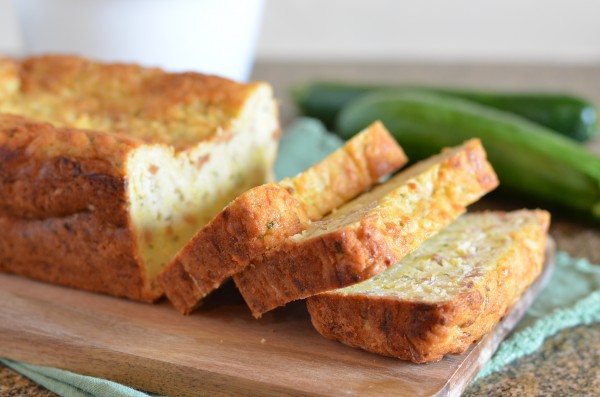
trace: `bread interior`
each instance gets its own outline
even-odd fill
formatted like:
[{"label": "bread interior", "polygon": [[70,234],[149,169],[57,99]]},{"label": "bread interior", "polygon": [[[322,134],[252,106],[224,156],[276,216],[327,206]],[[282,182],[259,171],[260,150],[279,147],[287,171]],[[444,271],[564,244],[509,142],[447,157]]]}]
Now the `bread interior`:
[{"label": "bread interior", "polygon": [[[500,260],[516,243],[515,238],[524,236],[519,231],[526,227],[531,227],[532,233],[525,234],[532,237],[525,244],[542,244],[543,240],[537,238],[540,223],[539,214],[534,211],[517,211],[510,213],[498,213],[492,212],[465,214],[439,233],[424,242],[419,248],[385,271],[366,281],[335,291],[337,293],[346,295],[359,294],[378,297],[387,297],[400,300],[429,303],[452,301],[474,285],[478,285],[487,274],[495,270]],[[543,249],[535,248],[533,252],[543,252]]]},{"label": "bread interior", "polygon": [[242,109],[239,117],[233,120],[229,130],[219,132],[214,140],[200,143],[188,150],[176,151],[171,147],[162,145],[141,146],[130,155],[127,163],[128,193],[132,225],[135,231],[139,254],[146,268],[147,281],[155,288],[155,277],[192,236],[238,195],[252,187],[266,182],[272,178],[272,167],[276,156],[277,142],[273,134],[277,131],[276,111],[268,88],[258,88]]}]

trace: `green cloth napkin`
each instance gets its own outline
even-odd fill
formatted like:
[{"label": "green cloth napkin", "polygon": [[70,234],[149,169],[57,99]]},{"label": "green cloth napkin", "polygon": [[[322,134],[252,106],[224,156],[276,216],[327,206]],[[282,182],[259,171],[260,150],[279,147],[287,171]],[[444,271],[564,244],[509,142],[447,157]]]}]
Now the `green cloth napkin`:
[{"label": "green cloth napkin", "polygon": [[323,159],[330,153],[343,146],[344,142],[341,138],[328,132],[320,121],[316,119],[306,118],[301,118],[291,125],[281,139],[279,148],[278,157],[275,166],[275,172],[277,180],[294,176]]},{"label": "green cloth napkin", "polygon": [[86,376],[67,371],[54,368],[33,365],[5,359],[0,359],[0,362],[50,390],[58,395],[68,397],[104,397],[108,396],[121,397],[148,397],[153,395],[142,392],[121,384],[103,379]]},{"label": "green cloth napkin", "polygon": [[493,357],[476,376],[475,381],[483,378],[500,369],[506,365],[519,358],[532,353],[541,347],[545,339],[564,329],[580,325],[587,325],[600,322],[600,265],[591,264],[585,259],[575,259],[565,252],[557,251],[555,259],[555,271],[550,281],[509,336],[500,345]]},{"label": "green cloth napkin", "polygon": [[[549,283],[510,336],[501,345],[493,357],[478,375],[476,379],[480,379],[503,367],[518,358],[536,351],[542,344],[545,339],[566,328],[600,321],[600,266],[590,264],[586,259],[574,259],[566,253],[559,251],[556,256],[556,269]],[[275,168],[278,179],[295,175],[341,146],[344,142],[337,137],[328,133],[319,121],[311,119],[299,119],[289,127],[281,142],[278,159]],[[111,381],[77,374],[68,371],[16,362],[11,360],[0,359],[2,363],[56,393],[66,397],[93,397],[97,396],[134,397],[145,397],[150,395]]]}]

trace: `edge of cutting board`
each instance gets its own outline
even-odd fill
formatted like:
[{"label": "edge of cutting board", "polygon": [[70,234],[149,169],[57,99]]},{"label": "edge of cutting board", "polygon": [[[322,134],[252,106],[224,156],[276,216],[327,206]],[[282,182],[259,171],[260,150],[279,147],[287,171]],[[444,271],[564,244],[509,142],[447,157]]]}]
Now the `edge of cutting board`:
[{"label": "edge of cutting board", "polygon": [[0,356],[35,364],[56,367],[87,375],[110,379],[139,389],[175,396],[197,395],[203,393],[211,395],[258,395],[281,396],[315,395],[326,396],[342,395],[379,396],[393,394],[397,396],[459,396],[523,315],[550,277],[553,269],[554,242],[550,240],[547,248],[545,266],[542,274],[511,309],[493,331],[474,344],[463,355],[450,355],[437,363],[418,365],[353,349],[322,337],[312,328],[304,303],[299,302],[267,314],[260,320],[254,320],[233,288],[228,291],[221,291],[198,312],[190,316],[181,316],[164,301],[157,305],[148,305],[51,285],[0,273]]}]

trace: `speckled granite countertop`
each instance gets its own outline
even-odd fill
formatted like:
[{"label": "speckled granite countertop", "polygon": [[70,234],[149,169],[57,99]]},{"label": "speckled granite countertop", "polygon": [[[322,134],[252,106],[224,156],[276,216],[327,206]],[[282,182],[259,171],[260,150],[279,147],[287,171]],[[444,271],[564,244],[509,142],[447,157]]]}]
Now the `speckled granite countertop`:
[{"label": "speckled granite countertop", "polygon": [[480,396],[496,396],[500,397],[519,396],[596,396],[600,395],[600,337],[600,324],[594,324],[590,326],[582,326],[566,330],[547,340],[536,354],[524,357],[503,369],[472,385],[468,388],[464,395],[469,397]]},{"label": "speckled granite countertop", "polygon": [[[375,82],[403,82],[510,89],[526,89],[572,91],[586,96],[600,104],[600,66],[590,67],[573,67],[478,65],[429,65],[359,64],[337,64],[259,63],[255,69],[254,78],[272,82],[282,103],[282,118],[285,125],[296,115],[288,95],[290,86],[297,82],[318,79],[357,80]],[[520,359],[498,372],[470,386],[464,395],[469,397],[482,396],[600,396],[600,323],[566,330],[547,340],[538,352]],[[591,262],[600,264],[600,228],[595,228],[558,216],[554,216],[551,233],[557,241],[559,249],[565,250],[578,257],[587,257]],[[0,396],[23,396],[46,397],[56,395],[0,364]],[[499,206],[506,209],[519,207],[519,203],[495,202],[486,201],[480,207]],[[600,138],[591,144],[591,149],[600,154]]]},{"label": "speckled granite countertop", "polygon": [[0,396],[5,397],[33,396],[38,397],[52,397],[57,395],[38,385],[26,378],[4,366],[0,365]]}]

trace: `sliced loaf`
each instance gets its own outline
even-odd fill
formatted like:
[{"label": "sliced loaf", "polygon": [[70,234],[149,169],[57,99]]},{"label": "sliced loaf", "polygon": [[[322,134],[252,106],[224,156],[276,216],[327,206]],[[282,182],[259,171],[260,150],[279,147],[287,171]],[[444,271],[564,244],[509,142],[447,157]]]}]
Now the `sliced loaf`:
[{"label": "sliced loaf", "polygon": [[375,183],[383,176],[395,171],[407,162],[407,158],[394,139],[380,123],[374,123],[325,159],[293,178],[287,178],[277,184],[273,183],[255,187],[239,196],[193,237],[159,275],[159,281],[169,299],[180,312],[187,314],[194,310],[205,296],[234,274],[244,269],[254,257],[279,244],[286,238],[302,231],[313,221],[320,219],[326,214],[354,197]]},{"label": "sliced loaf", "polygon": [[155,276],[189,239],[231,200],[243,192],[270,179],[279,135],[277,108],[270,86],[264,83],[241,84],[221,78],[193,73],[170,74],[160,70],[133,65],[105,64],[71,56],[47,56],[22,60],[0,58],[0,113],[18,114],[26,118],[0,115],[0,271],[11,272],[55,283],[151,302],[162,294]]},{"label": "sliced loaf", "polygon": [[258,257],[242,272],[234,275],[234,280],[255,317],[293,300],[303,298],[363,281],[381,272],[411,252],[423,241],[450,223],[465,211],[465,207],[496,187],[498,183],[495,173],[487,161],[485,152],[479,140],[474,139],[417,164],[398,174],[385,183],[351,201],[320,221],[314,222],[302,233],[292,236],[273,249]]},{"label": "sliced loaf", "polygon": [[322,335],[365,350],[418,363],[438,361],[446,354],[458,354],[464,352],[470,344],[489,332],[541,272],[550,217],[547,212],[522,210],[509,213],[495,212],[465,214],[452,224],[425,242],[415,251],[387,270],[364,282],[311,297],[307,302],[313,325]]}]

